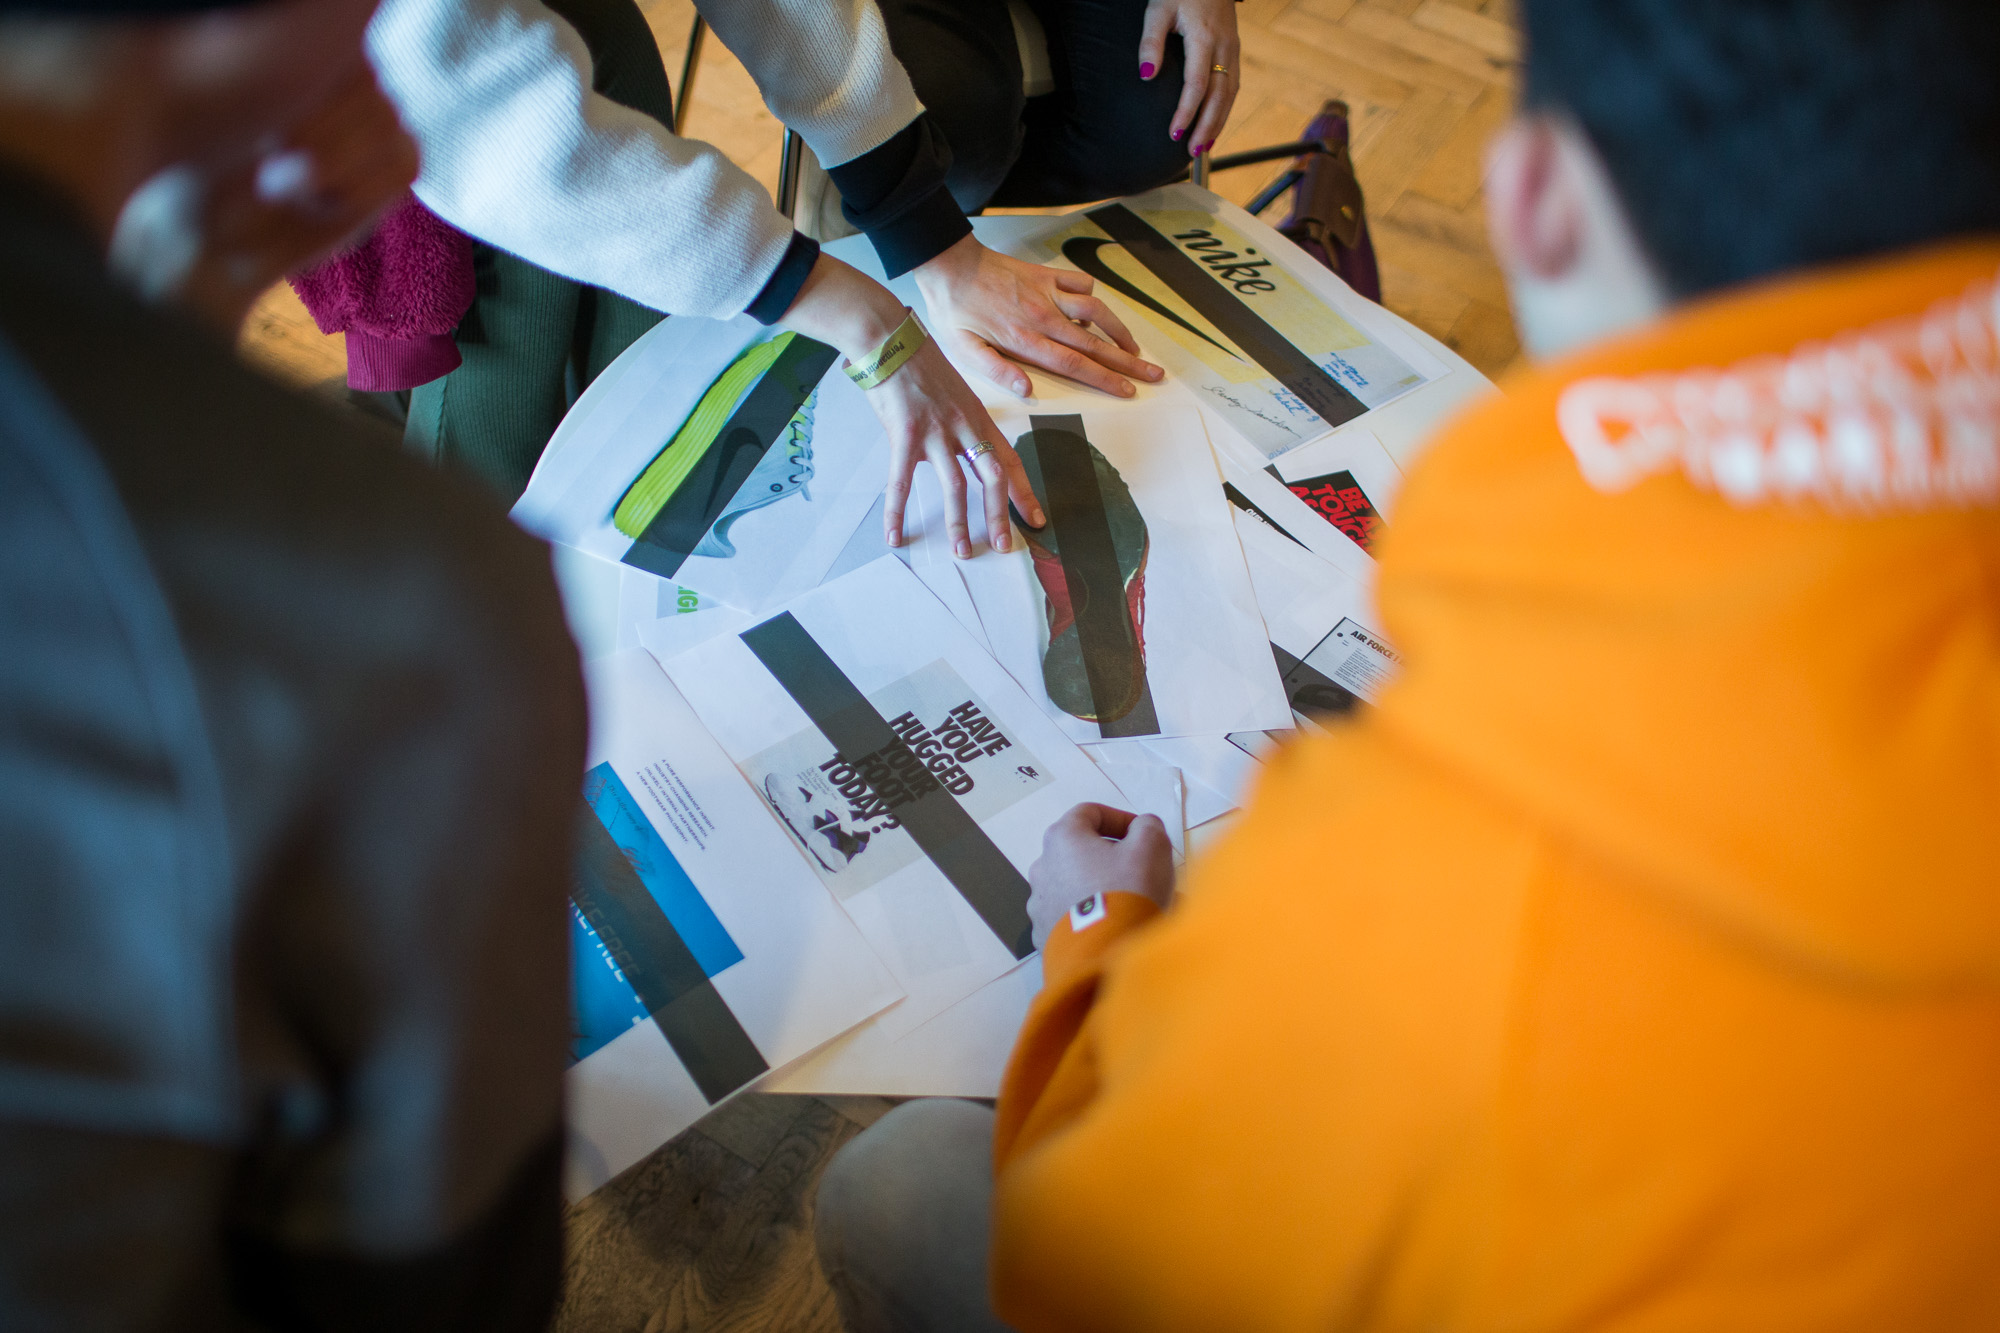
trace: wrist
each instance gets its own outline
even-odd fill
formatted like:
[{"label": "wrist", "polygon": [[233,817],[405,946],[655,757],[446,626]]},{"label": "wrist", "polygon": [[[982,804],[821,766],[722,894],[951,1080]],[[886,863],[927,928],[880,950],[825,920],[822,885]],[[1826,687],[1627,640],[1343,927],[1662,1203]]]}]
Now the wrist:
[{"label": "wrist", "polygon": [[903,321],[906,311],[900,300],[886,287],[838,260],[822,253],[793,303],[779,322],[783,325],[834,347],[852,362],[866,356],[882,344]]},{"label": "wrist", "polygon": [[928,295],[933,289],[948,289],[962,271],[975,264],[984,248],[974,235],[968,233],[952,245],[912,271],[920,289]]}]

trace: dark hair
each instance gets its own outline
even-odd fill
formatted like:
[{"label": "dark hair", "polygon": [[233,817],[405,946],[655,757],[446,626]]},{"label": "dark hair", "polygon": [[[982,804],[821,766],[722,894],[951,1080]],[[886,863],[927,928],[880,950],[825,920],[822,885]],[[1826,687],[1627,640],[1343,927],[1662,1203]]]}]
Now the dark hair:
[{"label": "dark hair", "polygon": [[1527,101],[1575,115],[1601,154],[1645,247],[1671,288],[1686,296],[1794,268],[1880,253],[1952,236],[2000,229],[2000,0],[1526,0]]}]

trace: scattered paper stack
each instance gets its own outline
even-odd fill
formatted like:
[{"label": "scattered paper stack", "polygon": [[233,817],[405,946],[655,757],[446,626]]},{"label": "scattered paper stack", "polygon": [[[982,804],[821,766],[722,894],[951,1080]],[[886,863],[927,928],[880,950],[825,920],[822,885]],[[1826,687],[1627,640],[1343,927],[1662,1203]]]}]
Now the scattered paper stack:
[{"label": "scattered paper stack", "polygon": [[1230,809],[1271,747],[1374,700],[1398,663],[1370,608],[1374,554],[1402,473],[1374,435],[1350,423],[1371,413],[1411,412],[1410,392],[1454,371],[1400,325],[1239,210],[1183,186],[1065,218],[1035,219],[1010,249],[1091,272],[1172,375],[1126,402],[1042,378],[1034,405],[989,403],[1050,521],[994,552],[978,504],[969,505],[975,560],[950,555],[935,476],[920,468],[901,547],[884,542],[880,494],[889,448],[868,404],[823,345],[747,321],[665,320],[594,383],[562,425],[514,514],[528,528],[599,561],[565,562],[615,614],[589,668],[594,725],[573,901],[576,985],[570,1190],[587,1193],[745,1086],[798,1092],[992,1095],[1018,1018],[1040,984],[1028,914],[1028,875],[1047,825],[1077,801],[1096,801],[1159,814],[1180,851],[1188,828]]}]

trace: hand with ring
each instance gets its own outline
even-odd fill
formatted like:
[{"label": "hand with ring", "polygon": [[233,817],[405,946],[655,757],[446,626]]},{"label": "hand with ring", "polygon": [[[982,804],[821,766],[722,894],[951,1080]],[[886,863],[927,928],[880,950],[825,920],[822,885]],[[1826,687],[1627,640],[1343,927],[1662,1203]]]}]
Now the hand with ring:
[{"label": "hand with ring", "polygon": [[1208,151],[1222,132],[1240,87],[1240,49],[1235,0],[1150,0],[1145,13],[1139,53],[1141,79],[1150,79],[1163,67],[1167,35],[1177,33],[1182,37],[1184,63],[1182,95],[1168,128],[1173,140],[1186,139],[1191,157]]},{"label": "hand with ring", "polygon": [[[1005,552],[1013,547],[1008,501],[1035,527],[1045,521],[1021,463],[985,408],[932,338],[923,336],[894,358],[895,366],[865,390],[865,398],[884,427],[890,446],[889,473],[884,495],[884,539],[892,548],[903,544],[905,513],[917,463],[929,461],[943,493],[946,527],[954,554],[963,559],[973,555],[966,513],[968,487],[960,455],[970,460],[982,491],[989,535],[995,550]],[[851,365],[877,362],[891,337],[898,333],[910,313],[890,290],[823,251],[781,324],[838,348]]]}]

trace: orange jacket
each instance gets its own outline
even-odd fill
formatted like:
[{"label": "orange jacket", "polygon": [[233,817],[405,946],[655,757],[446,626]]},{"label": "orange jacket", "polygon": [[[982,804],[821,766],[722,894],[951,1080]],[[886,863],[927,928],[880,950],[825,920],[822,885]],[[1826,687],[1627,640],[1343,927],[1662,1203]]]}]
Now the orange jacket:
[{"label": "orange jacket", "polygon": [[1388,525],[1379,599],[1406,673],[1364,720],[1280,752],[1235,831],[1193,867],[1173,913],[1120,894],[1102,925],[1058,928],[999,1103],[993,1285],[999,1312],[1022,1330],[1699,1329],[2000,1328],[2000,319],[1997,243],[1969,243],[1779,281],[1688,306],[1657,326],[1516,382],[1449,428],[1411,474]]}]

